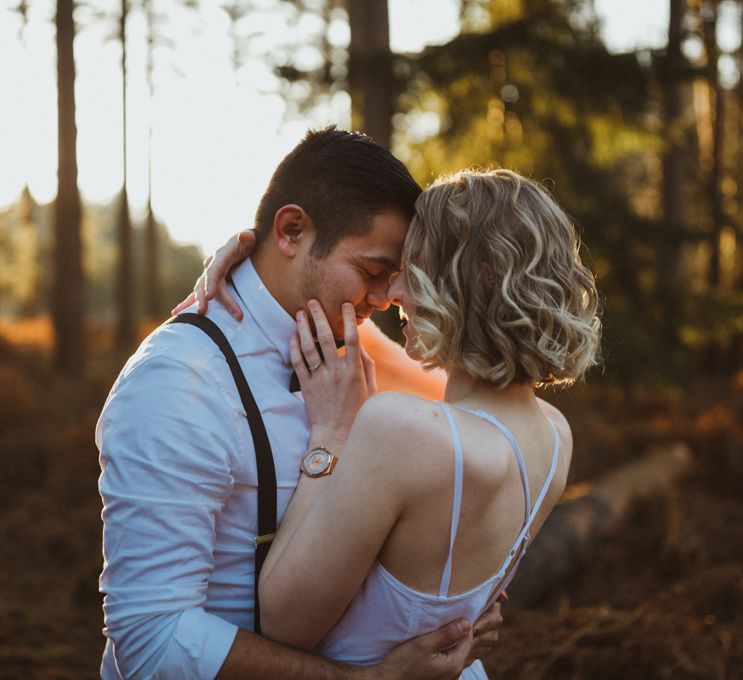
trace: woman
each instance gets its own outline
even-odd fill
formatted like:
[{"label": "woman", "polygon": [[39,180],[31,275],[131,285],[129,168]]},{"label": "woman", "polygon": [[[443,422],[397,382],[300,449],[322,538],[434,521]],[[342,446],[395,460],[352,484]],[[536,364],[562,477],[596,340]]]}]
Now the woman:
[{"label": "woman", "polygon": [[[359,407],[373,379],[361,358],[353,309],[344,309],[347,353],[339,358],[323,311],[315,301],[307,302],[315,333],[305,312],[299,312],[291,351],[312,426],[310,447],[324,447],[339,459],[332,474],[316,478],[304,474],[265,563],[259,586],[263,633],[282,642],[362,665],[374,663],[397,643],[460,616],[474,620],[508,585],[525,550],[564,491],[572,450],[571,430],[561,413],[535,396],[534,385],[573,383],[596,363],[600,329],[593,276],[580,261],[573,225],[545,191],[537,184],[508,170],[468,171],[439,179],[421,194],[404,246],[402,273],[392,281],[388,297],[400,307],[407,354],[429,368],[443,368],[448,376],[443,403],[397,392],[377,393]],[[464,676],[487,677],[478,661]]]}]

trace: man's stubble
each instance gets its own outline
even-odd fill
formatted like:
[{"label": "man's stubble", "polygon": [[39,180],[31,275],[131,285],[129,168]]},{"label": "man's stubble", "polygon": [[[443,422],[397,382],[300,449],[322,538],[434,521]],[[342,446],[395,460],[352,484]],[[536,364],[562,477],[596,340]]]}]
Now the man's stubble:
[{"label": "man's stubble", "polygon": [[320,302],[326,315],[337,340],[343,340],[343,332],[340,314],[340,301],[337,305],[328,292],[326,283],[327,273],[324,269],[329,266],[323,259],[308,255],[305,262],[300,281],[299,288],[301,297],[300,306],[306,309],[307,300],[315,299]]}]

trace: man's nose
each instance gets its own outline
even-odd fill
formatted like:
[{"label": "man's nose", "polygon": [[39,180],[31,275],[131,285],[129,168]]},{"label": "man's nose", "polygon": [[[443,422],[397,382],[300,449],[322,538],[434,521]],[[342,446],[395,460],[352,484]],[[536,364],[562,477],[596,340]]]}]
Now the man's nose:
[{"label": "man's nose", "polygon": [[390,301],[388,293],[388,287],[387,282],[379,282],[381,283],[369,289],[366,298],[367,303],[378,311],[386,311],[390,306]]}]

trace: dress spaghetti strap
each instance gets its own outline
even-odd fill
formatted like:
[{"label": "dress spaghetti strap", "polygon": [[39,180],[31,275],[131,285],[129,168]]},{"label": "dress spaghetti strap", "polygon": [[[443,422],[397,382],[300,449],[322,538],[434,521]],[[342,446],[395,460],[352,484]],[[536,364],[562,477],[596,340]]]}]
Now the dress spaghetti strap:
[{"label": "dress spaghetti strap", "polygon": [[450,527],[450,535],[449,550],[440,583],[439,592],[439,597],[447,597],[451,576],[452,555],[457,533],[461,507],[463,480],[463,452],[458,429],[450,406],[443,402],[439,402],[447,417],[454,444],[454,482],[452,506],[452,513]]},{"label": "dress spaghetti strap", "polygon": [[531,506],[530,490],[527,471],[524,457],[519,445],[511,431],[499,420],[494,416],[480,409],[473,409],[465,407],[459,407],[460,409],[487,421],[498,429],[506,438],[509,442],[515,455],[519,467],[524,494],[525,510],[525,522],[529,521]]},{"label": "dress spaghetti strap", "polygon": [[[508,440],[518,463],[524,493],[525,517],[522,527],[498,574],[506,576],[497,587],[489,601],[490,603],[509,584],[515,570],[511,568],[513,562],[517,565],[524,553],[530,539],[529,531],[539,509],[548,491],[556,470],[559,450],[559,438],[554,424],[549,421],[553,434],[553,446],[551,466],[532,507],[528,477],[524,456],[516,439],[507,427],[494,416],[482,410],[463,407],[456,407],[488,422],[497,428]],[[446,415],[454,446],[454,482],[450,531],[449,550],[442,574],[439,590],[439,597],[447,597],[450,585],[453,551],[455,543],[461,511],[463,482],[463,451],[459,431],[450,405],[444,402],[438,402]]]},{"label": "dress spaghetti strap", "polygon": [[509,585],[519,563],[525,552],[530,540],[530,528],[543,501],[548,491],[555,473],[559,456],[559,437],[554,423],[548,419],[553,435],[553,448],[550,468],[532,507],[530,503],[529,484],[524,458],[519,446],[510,430],[499,420],[494,416],[480,409],[460,408],[490,423],[499,429],[510,442],[519,464],[526,501],[526,519],[520,531],[499,572],[503,577],[491,594],[486,607],[490,606],[504,589]]}]

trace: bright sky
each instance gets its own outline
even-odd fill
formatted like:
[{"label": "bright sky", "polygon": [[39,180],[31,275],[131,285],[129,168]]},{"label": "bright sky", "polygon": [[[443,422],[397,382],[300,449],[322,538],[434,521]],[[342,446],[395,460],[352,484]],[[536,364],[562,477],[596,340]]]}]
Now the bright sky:
[{"label": "bright sky", "polygon": [[[350,101],[345,94],[338,94],[312,118],[285,117],[286,105],[275,91],[269,68],[260,61],[251,61],[236,74],[231,67],[227,19],[216,1],[202,1],[200,18],[174,8],[168,24],[177,36],[177,48],[158,50],[155,70],[156,92],[150,109],[153,122],[153,206],[178,241],[198,243],[209,253],[242,226],[249,225],[259,198],[276,164],[310,126],[335,122],[348,126]],[[56,74],[52,0],[31,0],[30,22],[21,40],[19,17],[11,11],[18,0],[0,0],[0,90],[3,94],[0,110],[0,207],[14,201],[27,181],[38,202],[52,201],[56,190]],[[120,189],[121,175],[120,47],[114,38],[117,0],[96,0],[107,12],[108,20],[92,19],[83,7],[78,13],[79,33],[76,43],[79,182],[85,201],[106,202]],[[144,18],[134,9],[128,26],[129,34],[129,192],[135,217],[141,214],[146,195],[147,124],[149,105],[145,81]],[[391,45],[395,51],[417,51],[427,44],[445,42],[457,33],[458,0],[390,0]],[[603,19],[605,39],[614,50],[664,45],[669,0],[596,0],[596,10]],[[269,36],[284,35],[291,31],[277,16],[260,12],[250,17],[250,28],[263,29],[266,35],[257,39],[257,47],[273,50]],[[341,48],[348,44],[348,29],[340,20],[334,24],[330,39]],[[309,20],[296,28],[298,36],[315,28]],[[309,50],[303,57],[310,62],[318,57]]]}]

